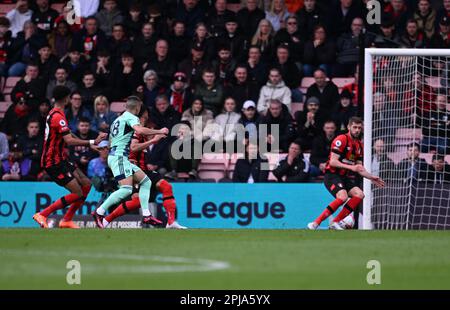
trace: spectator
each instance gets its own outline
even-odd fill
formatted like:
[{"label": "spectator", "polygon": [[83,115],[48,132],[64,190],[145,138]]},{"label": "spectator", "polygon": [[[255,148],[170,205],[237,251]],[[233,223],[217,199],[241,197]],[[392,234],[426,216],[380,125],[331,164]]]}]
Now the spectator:
[{"label": "spectator", "polygon": [[237,160],[233,174],[232,180],[236,183],[264,183],[268,181],[268,177],[269,173],[268,168],[268,162],[267,158],[261,156],[258,149],[258,146],[255,144],[247,143],[245,150],[245,157]]},{"label": "spectator", "polygon": [[[278,151],[283,152],[287,152],[290,143],[293,139],[295,135],[295,131],[292,122],[292,118],[290,114],[287,110],[282,108],[283,104],[279,100],[273,99],[275,100],[270,100],[269,108],[265,116],[261,120],[261,124],[267,125],[267,135],[266,139],[271,152],[276,152]],[[278,132],[272,132],[272,129],[276,129],[278,125]]]},{"label": "spectator", "polygon": [[109,38],[112,34],[113,25],[119,23],[123,23],[124,19],[120,11],[117,7],[117,0],[105,0],[103,5],[103,9],[98,12],[95,16],[100,26],[98,27],[106,34]]},{"label": "spectator", "polygon": [[80,94],[82,98],[82,105],[87,108],[90,112],[94,112],[94,100],[103,93],[102,89],[96,86],[96,81],[95,76],[92,72],[88,71],[86,71],[83,76],[82,85],[79,89]]},{"label": "spectator", "polygon": [[407,48],[422,48],[426,47],[427,42],[424,34],[418,29],[418,25],[416,20],[412,19],[411,19],[407,22],[405,34],[401,36],[400,41],[402,47]]},{"label": "spectator", "polygon": [[266,85],[262,87],[260,93],[258,102],[257,107],[258,112],[264,114],[267,112],[270,103],[274,100],[276,100],[285,105],[285,109],[284,107],[283,110],[290,111],[291,99],[291,92],[289,88],[285,84],[283,80],[279,69],[274,68],[270,70],[269,76],[269,80]]},{"label": "spectator", "polygon": [[106,91],[111,91],[107,89],[111,78],[112,68],[113,68],[110,59],[110,55],[108,51],[104,50],[100,50],[97,55],[98,61],[91,65],[92,70],[95,74],[95,78],[98,87]]},{"label": "spectator", "polygon": [[37,110],[37,108],[41,101],[45,100],[46,91],[46,87],[45,82],[39,75],[39,69],[38,65],[34,63],[29,63],[26,68],[26,74],[22,79],[17,82],[12,91],[11,96],[13,102],[17,102],[17,100],[22,96],[18,96],[18,93],[21,93],[26,99],[26,104],[30,109],[33,112]]},{"label": "spectator", "polygon": [[432,165],[429,165],[428,168],[426,178],[427,181],[432,183],[436,185],[437,184],[446,184],[450,183],[450,166],[446,162],[445,164],[444,156],[439,154],[434,154],[432,160]]},{"label": "spectator", "polygon": [[94,15],[98,12],[100,1],[101,0],[76,0],[78,1],[74,1],[74,5],[75,11],[80,13],[80,17],[85,18],[87,18]]},{"label": "spectator", "polygon": [[411,143],[407,148],[407,158],[403,159],[397,166],[395,170],[398,173],[394,176],[406,183],[412,181],[410,180],[416,181],[422,179],[423,175],[427,170],[427,164],[423,158],[419,158],[420,152],[420,148],[419,144],[415,143]]},{"label": "spectator", "polygon": [[381,48],[395,48],[400,46],[400,39],[396,31],[396,27],[394,21],[389,17],[382,17],[380,28],[380,34],[374,38],[374,47]]},{"label": "spectator", "polygon": [[298,89],[299,85],[300,87],[301,76],[300,72],[296,64],[291,59],[290,55],[289,48],[286,44],[281,44],[283,45],[278,46],[276,50],[276,59],[272,66],[278,69],[282,76],[283,81],[285,81],[287,87],[289,87],[292,91],[296,93],[298,100],[297,102],[301,102],[302,93]]},{"label": "spectator", "polygon": [[312,145],[310,160],[311,164],[310,171],[310,175],[313,177],[324,175],[326,166],[330,152],[331,144],[336,136],[336,124],[332,121],[326,121],[323,126],[322,131],[319,135],[314,138]]},{"label": "spectator", "polygon": [[172,29],[173,33],[169,35],[168,39],[169,45],[169,50],[170,58],[173,59],[174,63],[177,64],[181,63],[185,58],[186,60],[189,56],[190,50],[189,51],[190,38],[186,35],[185,26],[183,22],[179,21],[175,21]]},{"label": "spectator", "polygon": [[232,54],[232,58],[238,61],[243,61],[245,51],[248,47],[248,41],[244,35],[243,36],[238,26],[237,20],[235,15],[229,15],[225,20],[225,28],[223,34],[216,39],[215,46],[219,46],[224,45],[230,46],[230,49]]},{"label": "spectator", "polygon": [[430,39],[433,35],[435,31],[436,17],[436,11],[432,8],[429,0],[419,0],[417,9],[414,13],[413,18],[417,21],[418,29],[425,34],[426,39]]},{"label": "spectator", "polygon": [[231,97],[235,100],[236,104],[236,111],[241,111],[244,101],[250,100],[256,102],[258,99],[259,88],[256,82],[249,79],[247,68],[245,65],[238,65],[234,71],[234,79],[232,79],[231,85],[228,86],[225,91],[225,97]]},{"label": "spectator", "polygon": [[91,160],[89,162],[87,170],[87,175],[91,180],[95,177],[99,178],[103,180],[105,179],[108,167],[107,158],[108,158],[109,150],[108,151],[109,142],[106,140],[99,142],[98,147],[99,157],[94,158]]},{"label": "spectator", "polygon": [[132,53],[132,44],[126,34],[124,25],[117,22],[112,28],[112,36],[108,40],[108,50],[112,51],[111,57],[111,61],[113,65],[114,65],[120,62],[120,56],[124,53]]},{"label": "spectator", "polygon": [[155,34],[159,37],[166,37],[166,36],[168,32],[168,26],[167,19],[164,15],[163,6],[165,5],[163,1],[153,1],[157,3],[150,4],[148,5],[146,10],[144,13],[144,19],[148,20],[151,24],[152,23],[156,32]]},{"label": "spectator", "polygon": [[216,75],[219,79],[219,83],[224,87],[227,87],[231,82],[232,77],[235,69],[237,65],[236,61],[232,57],[230,46],[224,45],[218,47],[218,59],[213,61],[212,62],[212,66],[215,71]]},{"label": "spectator", "polygon": [[103,31],[99,29],[97,19],[94,17],[87,17],[84,23],[84,28],[75,34],[72,45],[76,50],[80,51],[89,62],[96,59],[97,54],[99,47],[103,47],[107,45],[107,39]]},{"label": "spectator", "polygon": [[192,129],[194,137],[197,141],[203,142],[205,140],[209,138],[209,137],[203,134],[205,132],[205,128],[213,123],[214,119],[213,112],[205,108],[203,102],[201,98],[194,98],[191,107],[187,110],[183,112],[182,116],[181,121],[185,122],[189,122],[190,126]]},{"label": "spectator", "polygon": [[150,23],[145,23],[142,27],[141,34],[134,39],[133,44],[133,55],[138,66],[142,69],[146,62],[150,57],[154,57],[156,42],[157,40],[154,29],[153,25]]},{"label": "spectator", "polygon": [[287,18],[286,23],[286,28],[280,29],[276,34],[274,38],[274,45],[278,47],[278,46],[282,45],[287,47],[289,51],[289,55],[290,59],[294,62],[297,67],[301,67],[301,64],[303,60],[304,41],[303,38],[306,38],[301,35],[299,30],[297,17],[294,15],[292,15]]},{"label": "spectator", "polygon": [[257,7],[257,0],[246,0],[246,7],[238,11],[237,16],[237,20],[240,27],[243,31],[246,38],[250,40],[250,39],[255,33],[261,20],[265,18],[265,12]]},{"label": "spectator", "polygon": [[183,3],[179,3],[175,15],[175,19],[178,20],[183,21],[186,26],[186,31],[188,36],[193,37],[196,25],[204,20],[205,14],[204,10],[202,9],[198,3],[198,0],[182,0]]},{"label": "spectator", "polygon": [[19,32],[23,30],[27,21],[30,21],[33,13],[29,8],[28,0],[17,0],[16,4],[16,8],[7,13],[6,16],[10,21],[11,24],[10,29],[12,33],[12,38],[16,38]]},{"label": "spectator", "polygon": [[242,142],[235,139],[239,138],[238,133],[238,125],[241,117],[239,113],[236,113],[236,104],[234,99],[230,97],[225,99],[223,108],[223,112],[215,117],[214,122],[215,126],[212,127],[215,129],[211,136],[212,141],[223,143],[223,146],[226,152],[233,151],[230,153],[234,153],[236,149],[237,151],[236,143]]},{"label": "spectator", "polygon": [[49,0],[36,0],[36,6],[37,10],[34,11],[31,17],[31,21],[36,25],[41,33],[47,36],[49,34],[50,34],[55,24],[55,21],[60,14],[55,10],[50,7]]},{"label": "spectator", "polygon": [[11,58],[9,59],[11,64],[8,73],[9,76],[22,76],[26,69],[27,64],[31,61],[35,60],[38,56],[38,52],[41,46],[45,43],[45,39],[37,33],[37,29],[35,25],[30,21],[26,21],[23,26],[23,31],[18,32],[16,37],[11,46],[10,50],[10,54]]},{"label": "spectator", "polygon": [[324,27],[319,25],[314,28],[314,32],[313,39],[306,42],[304,52],[304,61],[303,70],[304,76],[310,77],[317,68],[321,68],[328,75],[330,75],[331,69],[331,64],[335,63],[335,56],[336,52],[334,43],[327,38],[326,31]]},{"label": "spectator", "polygon": [[[164,95],[158,95],[155,100],[155,109],[150,109],[150,113],[149,118],[154,125],[158,129],[164,128],[168,128],[169,132],[174,126],[180,122],[181,118],[181,113],[175,111],[169,103],[168,98]],[[170,137],[158,143],[162,143],[166,140],[170,140],[172,138]]]},{"label": "spectator", "polygon": [[46,126],[46,120],[48,115],[51,108],[49,100],[45,99],[40,103],[37,111],[33,113],[30,119],[34,119],[38,121],[39,123],[39,128],[41,129],[38,134],[42,137],[40,138],[44,137],[45,130]]},{"label": "spectator", "polygon": [[203,70],[202,78],[202,82],[196,87],[194,94],[202,99],[203,102],[206,109],[208,109],[212,111],[214,115],[217,115],[222,106],[224,93],[224,89],[220,84],[216,82],[216,78],[214,70],[210,68]]},{"label": "spectator", "polygon": [[306,151],[311,151],[313,139],[319,135],[322,129],[323,124],[325,119],[321,111],[319,98],[315,97],[310,97],[306,102],[304,110],[296,112],[295,116],[298,128],[298,134],[301,139],[302,143],[302,149]]},{"label": "spectator", "polygon": [[124,25],[126,29],[127,29],[129,34],[130,40],[133,40],[139,36],[141,32],[142,27],[144,23],[144,18],[141,5],[140,3],[132,3],[129,8],[128,13],[125,17],[124,20]]},{"label": "spectator", "polygon": [[10,24],[9,20],[5,17],[0,17],[0,77],[3,77],[7,75],[10,60],[11,56],[10,53],[10,49],[12,44],[11,31],[9,30]]},{"label": "spectator", "polygon": [[333,36],[338,37],[342,34],[350,31],[352,21],[357,17],[363,17],[363,12],[361,7],[359,1],[349,0],[340,0],[337,5],[332,8],[330,12],[330,32]]},{"label": "spectator", "polygon": [[2,161],[2,168],[1,166],[2,174],[2,181],[29,181],[36,180],[36,175],[31,175],[31,165],[32,161],[28,158],[23,158],[22,151],[17,143],[14,143],[10,151],[8,158]]},{"label": "spectator", "polygon": [[317,5],[316,0],[304,0],[304,6],[296,13],[298,20],[298,27],[300,34],[302,38],[307,38],[313,33],[316,26],[325,24],[326,19],[325,15],[322,11]]},{"label": "spectator", "polygon": [[99,131],[108,133],[113,122],[117,118],[117,114],[111,111],[110,112],[110,107],[108,99],[104,96],[100,95],[95,98],[94,103],[94,112],[91,124],[92,131]]},{"label": "spectator", "polygon": [[407,20],[410,13],[410,9],[406,6],[405,0],[391,0],[386,6],[384,10],[384,14],[385,13],[394,21],[396,29],[404,29],[406,26]]},{"label": "spectator", "polygon": [[182,72],[176,72],[173,77],[173,82],[171,86],[170,86],[168,98],[171,106],[177,111],[180,113],[188,109],[192,99],[192,90],[188,87],[186,75]]},{"label": "spectator", "polygon": [[[194,140],[191,132],[190,123],[185,121],[178,125],[177,138],[171,146],[171,151],[169,152],[169,156],[171,171],[164,175],[166,178],[174,180],[177,179],[177,173],[182,172],[187,172],[192,179],[197,179],[198,175],[198,167],[200,160],[195,158],[194,153],[194,148],[193,146]],[[179,153],[184,155],[187,152],[183,149],[187,147],[190,151],[187,157],[183,156],[178,160],[174,155],[173,149],[175,148]]]},{"label": "spectator", "polygon": [[286,7],[285,1],[283,0],[273,0],[270,6],[270,10],[265,12],[266,18],[272,25],[275,32],[277,32],[281,29],[286,28],[286,26],[285,22],[289,15],[289,13]]},{"label": "spectator", "polygon": [[424,114],[422,117],[418,118],[418,122],[422,130],[424,137],[421,143],[422,147],[421,151],[426,153],[429,152],[436,152],[442,154],[446,153],[448,145],[448,134],[450,130],[450,113],[447,109],[448,100],[446,95],[441,94],[436,96],[436,109]]},{"label": "spectator", "polygon": [[40,77],[44,79],[48,83],[54,77],[56,70],[59,66],[59,62],[58,58],[51,53],[51,47],[47,42],[39,48],[38,52],[39,56],[38,55],[37,62],[39,67],[39,71]]},{"label": "spectator", "polygon": [[278,182],[291,183],[303,183],[308,181],[310,176],[309,175],[310,164],[308,160],[304,158],[304,155],[303,155],[300,141],[296,140],[290,144],[287,157],[279,162],[276,168],[272,171],[274,175],[278,180]]},{"label": "spectator", "polygon": [[67,73],[65,68],[63,67],[58,67],[54,75],[55,79],[50,81],[48,85],[47,84],[46,98],[50,101],[53,97],[53,91],[56,86],[64,86],[70,89],[71,92],[73,92],[77,89],[77,85],[74,82],[67,80]]},{"label": "spectator", "polygon": [[85,57],[81,53],[73,44],[69,51],[68,57],[62,61],[62,66],[65,67],[68,74],[68,79],[74,82],[78,85],[81,85],[81,80],[82,82],[83,75],[87,68],[86,61]]},{"label": "spectator", "polygon": [[263,61],[268,62],[270,61],[273,55],[274,33],[273,28],[270,22],[266,19],[262,19],[259,23],[258,27],[254,35],[251,40],[251,46],[258,46],[260,50],[262,59]]},{"label": "spectator", "polygon": [[141,83],[140,82],[142,78],[142,71],[135,63],[133,56],[129,53],[125,53],[121,55],[121,63],[115,66],[112,72],[111,76],[112,80],[110,85],[111,93],[111,101],[120,101],[129,96],[133,94]]},{"label": "spectator", "polygon": [[8,137],[2,132],[0,132],[0,161],[2,161],[8,158],[9,152],[9,148]]},{"label": "spectator", "polygon": [[430,41],[430,47],[435,48],[450,48],[450,17],[446,16],[443,16],[439,22],[438,29],[438,30],[432,37]]},{"label": "spectator", "polygon": [[191,89],[195,89],[195,88],[201,81],[202,73],[207,67],[207,63],[204,59],[204,45],[200,43],[192,44],[191,51],[191,57],[181,62],[178,67],[178,71],[183,72],[186,76],[188,80],[188,83]]},{"label": "spectator", "polygon": [[225,33],[225,24],[228,19],[235,16],[235,13],[227,9],[227,0],[216,0],[213,8],[207,13],[206,22],[210,30],[213,37],[219,37]]},{"label": "spectator", "polygon": [[372,174],[380,177],[384,180],[390,180],[395,172],[395,165],[393,161],[387,156],[385,145],[383,139],[377,139],[374,143],[373,148],[372,165],[371,163]]},{"label": "spectator", "polygon": [[204,23],[200,23],[196,25],[195,31],[193,39],[191,43],[193,45],[197,44],[201,44],[203,46],[204,54],[204,59],[209,62],[215,56],[214,53],[214,38],[212,38],[208,31],[208,29]]},{"label": "spectator", "polygon": [[66,117],[68,122],[68,126],[73,133],[79,128],[79,123],[81,119],[85,119],[89,120],[89,129],[90,127],[90,120],[92,120],[92,116],[88,109],[82,106],[82,99],[81,94],[77,91],[71,93],[70,99],[70,103],[65,112]]},{"label": "spectator", "polygon": [[261,59],[261,52],[259,46],[251,46],[248,53],[247,68],[248,73],[250,80],[256,82],[259,87],[263,86],[267,80],[268,72],[266,64]]},{"label": "spectator", "polygon": [[66,20],[61,20],[57,22],[55,27],[48,36],[48,42],[51,48],[52,54],[56,56],[59,59],[65,57],[68,53],[72,44],[72,39],[73,37],[68,24]]},{"label": "spectator", "polygon": [[442,6],[438,9],[437,14],[436,22],[437,20],[437,22],[441,21],[444,16],[450,17],[450,0],[443,0],[442,2]]},{"label": "spectator", "polygon": [[345,91],[346,93],[351,95],[351,104],[355,107],[357,107],[359,103],[358,104],[358,99],[359,93],[358,95],[359,81],[359,66],[356,66],[356,70],[353,76],[354,76],[354,82],[347,84],[342,87],[341,94]]},{"label": "spectator", "polygon": [[338,87],[331,81],[329,81],[327,75],[325,71],[321,69],[317,69],[314,74],[315,83],[310,86],[307,90],[306,98],[315,97],[319,98],[321,113],[323,113],[325,119],[331,119],[331,117],[337,111],[339,104],[339,94]]},{"label": "spectator", "polygon": [[[87,168],[89,163],[95,156],[95,152],[88,146],[69,146],[69,150],[70,158],[71,162],[75,163],[80,170],[87,175]],[[73,133],[82,140],[91,140],[97,138],[97,133],[90,128],[91,119],[84,117],[80,117],[77,126],[77,130]]]},{"label": "spectator", "polygon": [[345,33],[338,38],[336,46],[337,50],[337,58],[336,60],[337,64],[335,65],[334,76],[350,76],[354,74],[356,70],[356,67],[359,61],[359,52],[360,48],[369,47],[371,42],[371,38],[368,34],[365,37],[364,47],[360,47],[360,40],[359,36],[364,28],[364,22],[362,18],[358,17],[352,21],[351,28],[351,32]]},{"label": "spectator", "polygon": [[156,55],[153,59],[149,60],[146,69],[155,71],[157,75],[159,80],[160,86],[166,89],[170,87],[173,76],[176,71],[176,65],[170,57],[168,57],[169,46],[166,40],[157,40],[155,51]]},{"label": "spectator", "polygon": [[256,105],[254,101],[249,100],[244,102],[242,109],[240,123],[244,126],[245,130],[245,138],[254,141],[251,139],[257,139],[258,135],[258,130],[260,122],[260,115],[256,111]]},{"label": "spectator", "polygon": [[40,163],[42,152],[43,144],[42,135],[40,135],[40,127],[39,120],[35,119],[30,119],[27,126],[27,132],[23,134],[18,137],[17,142],[24,158],[31,160],[30,173],[31,175],[36,176],[38,175],[40,168]]},{"label": "spectator", "polygon": [[347,127],[349,119],[354,116],[357,116],[357,109],[351,104],[352,96],[348,90],[343,90],[340,96],[340,104],[337,111],[333,116],[333,119],[338,129],[338,132],[343,133],[347,131]]},{"label": "spectator", "polygon": [[152,109],[155,105],[155,100],[157,96],[165,93],[165,89],[159,86],[158,80],[158,76],[156,72],[152,70],[149,70],[144,73],[143,79],[145,84],[146,85],[138,87],[138,92],[143,95],[143,102],[145,106]]}]

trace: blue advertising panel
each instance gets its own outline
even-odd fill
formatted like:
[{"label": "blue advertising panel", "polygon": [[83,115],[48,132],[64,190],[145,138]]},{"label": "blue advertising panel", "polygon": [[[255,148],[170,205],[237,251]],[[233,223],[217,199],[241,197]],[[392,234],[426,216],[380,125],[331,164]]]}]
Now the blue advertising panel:
[{"label": "blue advertising panel", "polygon": [[[303,228],[320,214],[332,198],[322,184],[240,184],[226,183],[222,184],[196,183],[173,183],[174,193],[177,203],[179,222],[191,228],[240,228],[263,229],[288,229]],[[32,219],[34,213],[43,209],[63,195],[67,194],[66,190],[52,183],[42,182],[0,182],[0,227],[38,227]],[[94,210],[102,194],[92,190],[78,214],[87,215]],[[61,215],[65,211],[61,210],[56,213]],[[156,200],[161,203],[161,196]]]}]

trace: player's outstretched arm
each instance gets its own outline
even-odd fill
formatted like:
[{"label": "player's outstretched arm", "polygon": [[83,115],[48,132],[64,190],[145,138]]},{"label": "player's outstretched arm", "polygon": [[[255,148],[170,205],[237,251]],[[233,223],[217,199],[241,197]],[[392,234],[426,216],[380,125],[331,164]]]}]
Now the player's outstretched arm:
[{"label": "player's outstretched arm", "polygon": [[344,169],[355,172],[355,167],[354,165],[350,165],[343,163],[339,160],[339,155],[335,153],[331,153],[330,162],[330,166],[331,166],[338,169]]},{"label": "player's outstretched arm", "polygon": [[385,185],[385,183],[380,177],[376,176],[373,175],[368,172],[362,164],[358,164],[354,166],[355,168],[355,172],[359,173],[361,176],[370,180],[378,187],[384,187]]},{"label": "player's outstretched arm", "polygon": [[100,133],[95,140],[84,140],[80,139],[70,132],[69,134],[64,135],[64,140],[68,146],[85,146],[96,145],[107,137],[107,133]]},{"label": "player's outstretched arm", "polygon": [[130,147],[132,152],[136,152],[141,151],[149,147],[150,145],[155,144],[161,140],[161,139],[166,137],[166,135],[165,135],[159,134],[161,135],[153,135],[155,136],[151,139],[142,143],[139,143],[139,140],[133,138]]},{"label": "player's outstretched arm", "polygon": [[147,128],[141,125],[137,124],[138,125],[134,125],[133,128],[138,135],[146,135],[146,136],[162,134],[163,135],[167,135],[169,134],[169,130],[167,128],[163,128],[158,130],[152,129]]}]

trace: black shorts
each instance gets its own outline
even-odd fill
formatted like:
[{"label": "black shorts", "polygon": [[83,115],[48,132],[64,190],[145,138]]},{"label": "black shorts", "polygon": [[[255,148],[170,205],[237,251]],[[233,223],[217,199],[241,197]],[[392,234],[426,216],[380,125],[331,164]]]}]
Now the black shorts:
[{"label": "black shorts", "polygon": [[45,170],[52,180],[59,185],[63,187],[65,186],[75,178],[74,174],[73,174],[76,169],[75,165],[66,160],[65,160],[56,165],[46,168],[45,169]]},{"label": "black shorts", "polygon": [[[154,202],[158,193],[157,187],[156,186],[159,181],[163,179],[163,178],[158,172],[154,171],[144,171],[151,181],[152,183],[150,193],[150,197],[149,201],[152,202]],[[135,185],[134,190],[133,188],[133,193],[138,193],[139,191],[139,185]]]},{"label": "black shorts", "polygon": [[328,191],[335,197],[336,197],[336,195],[339,191],[344,189],[348,192],[352,189],[356,187],[360,188],[361,190],[361,182],[360,178],[356,177],[352,178],[353,177],[341,176],[336,174],[330,173],[325,173],[324,180],[324,184]]}]

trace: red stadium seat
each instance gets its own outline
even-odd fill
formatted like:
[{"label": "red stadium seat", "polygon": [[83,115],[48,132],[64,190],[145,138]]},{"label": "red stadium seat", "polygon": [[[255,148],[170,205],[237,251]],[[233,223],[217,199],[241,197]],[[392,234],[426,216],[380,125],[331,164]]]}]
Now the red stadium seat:
[{"label": "red stadium seat", "polygon": [[450,155],[446,155],[445,157],[445,161],[449,164],[450,164]]},{"label": "red stadium seat", "polygon": [[215,171],[203,170],[199,170],[198,173],[200,179],[203,180],[214,179],[216,183],[221,179],[225,178],[226,174],[225,171]]},{"label": "red stadium seat", "polygon": [[239,4],[235,4],[231,3],[229,4],[227,4],[227,9],[236,13],[242,8],[241,4],[237,3]]},{"label": "red stadium seat", "polygon": [[303,111],[304,105],[304,103],[300,102],[292,102],[291,105],[291,114],[294,118],[296,112],[299,111]]},{"label": "red stadium seat", "polygon": [[7,78],[5,85],[3,89],[3,93],[6,101],[11,101],[11,99],[10,95],[17,82],[21,80],[21,77],[11,77]]},{"label": "red stadium seat", "polygon": [[427,163],[431,165],[432,164],[432,160],[433,154],[431,153],[422,153],[418,156],[423,159],[427,162]]},{"label": "red stadium seat", "polygon": [[6,112],[12,103],[13,102],[3,101],[5,102],[0,102],[0,119],[4,118],[4,116]]},{"label": "red stadium seat", "polygon": [[4,16],[9,12],[14,9],[15,9],[16,5],[14,4],[0,4],[0,16]]},{"label": "red stadium seat", "polygon": [[336,84],[336,86],[340,89],[349,84],[351,84],[355,82],[355,78],[351,77],[346,77],[348,78],[334,78],[333,77],[332,82]]},{"label": "red stadium seat", "polygon": [[200,179],[213,179],[217,182],[221,179],[226,177],[227,172],[228,168],[230,155],[229,154],[215,153],[204,153],[201,162],[198,169],[198,172]]},{"label": "red stadium seat", "polygon": [[62,13],[64,8],[66,4],[64,3],[55,3],[50,6],[55,10],[60,13]]},{"label": "red stadium seat", "polygon": [[422,138],[422,132],[420,128],[398,128],[396,132],[395,141],[395,145],[398,146],[405,146],[413,142],[419,142]]},{"label": "red stadium seat", "polygon": [[231,179],[232,179],[235,167],[237,160],[244,157],[244,154],[234,153],[235,154],[231,154],[231,155],[228,168],[228,178]]},{"label": "red stadium seat", "polygon": [[118,101],[120,102],[112,102],[110,106],[110,110],[113,112],[117,113],[121,113],[125,111],[126,107],[126,102]]},{"label": "red stadium seat", "polygon": [[425,80],[426,84],[433,88],[441,88],[443,87],[441,83],[441,78],[437,77],[426,77]]},{"label": "red stadium seat", "polygon": [[301,82],[301,88],[307,88],[311,86],[311,85],[315,83],[315,79],[312,77],[304,77]]}]

